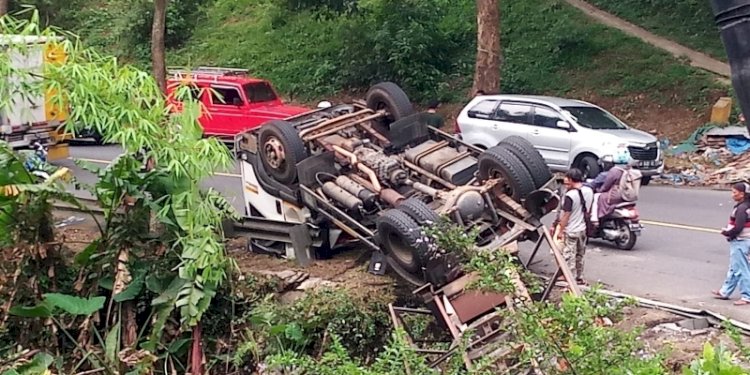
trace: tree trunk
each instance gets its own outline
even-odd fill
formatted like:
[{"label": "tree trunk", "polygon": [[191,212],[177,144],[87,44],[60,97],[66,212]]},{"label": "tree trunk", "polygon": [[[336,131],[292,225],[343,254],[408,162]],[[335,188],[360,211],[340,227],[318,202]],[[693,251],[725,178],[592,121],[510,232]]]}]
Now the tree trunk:
[{"label": "tree trunk", "polygon": [[152,26],[152,39],[151,43],[152,63],[152,68],[153,74],[162,92],[166,92],[166,73],[165,50],[165,36],[167,0],[154,0],[154,14]]},{"label": "tree trunk", "polygon": [[136,349],[138,334],[138,328],[136,320],[136,307],[133,301],[124,301],[121,306],[122,310],[122,338],[123,348],[131,348]]},{"label": "tree trunk", "polygon": [[474,81],[472,91],[472,95],[476,95],[477,91],[482,91],[486,94],[499,93],[500,83],[500,71],[502,60],[500,44],[500,13],[498,0],[477,0],[477,51]]},{"label": "tree trunk", "polygon": [[9,0],[0,0],[0,16],[7,14],[9,5]]},{"label": "tree trunk", "polygon": [[193,339],[191,351],[191,362],[190,371],[191,375],[203,375],[203,351],[201,341],[202,343],[202,331],[201,324],[199,323],[193,327],[192,338]]}]

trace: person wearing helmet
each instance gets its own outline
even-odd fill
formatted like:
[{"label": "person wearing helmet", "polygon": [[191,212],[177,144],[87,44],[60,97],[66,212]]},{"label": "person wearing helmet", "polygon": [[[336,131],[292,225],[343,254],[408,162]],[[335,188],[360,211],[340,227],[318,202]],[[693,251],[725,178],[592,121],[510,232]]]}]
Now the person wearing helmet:
[{"label": "person wearing helmet", "polygon": [[608,171],[603,183],[596,191],[599,196],[596,205],[597,209],[595,213],[592,213],[592,221],[598,222],[598,218],[606,216],[613,212],[617,204],[622,203],[623,200],[619,190],[619,182],[625,171],[633,167],[635,161],[631,159],[629,154],[626,150],[626,152],[613,155],[613,167]]},{"label": "person wearing helmet", "polygon": [[317,108],[320,109],[330,108],[332,105],[332,103],[328,101],[322,101],[318,103]]},{"label": "person wearing helmet", "polygon": [[605,155],[598,159],[598,164],[600,168],[601,172],[592,180],[586,183],[592,190],[596,192],[604,183],[608,172],[614,165],[614,159],[612,155]]}]

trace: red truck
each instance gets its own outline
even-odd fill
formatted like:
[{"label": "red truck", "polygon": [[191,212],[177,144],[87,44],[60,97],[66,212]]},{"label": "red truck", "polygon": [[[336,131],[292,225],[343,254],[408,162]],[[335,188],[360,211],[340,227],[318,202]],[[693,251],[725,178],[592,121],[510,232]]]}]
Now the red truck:
[{"label": "red truck", "polygon": [[201,91],[200,101],[205,107],[204,113],[199,120],[203,128],[205,136],[211,136],[223,138],[231,138],[245,131],[253,129],[270,120],[282,119],[306,112],[311,109],[285,104],[280,98],[269,81],[249,76],[247,70],[241,69],[210,67],[200,67],[192,70],[180,69],[170,69],[168,79],[168,96],[173,104],[176,104],[171,94],[178,85],[186,80],[197,86]]}]

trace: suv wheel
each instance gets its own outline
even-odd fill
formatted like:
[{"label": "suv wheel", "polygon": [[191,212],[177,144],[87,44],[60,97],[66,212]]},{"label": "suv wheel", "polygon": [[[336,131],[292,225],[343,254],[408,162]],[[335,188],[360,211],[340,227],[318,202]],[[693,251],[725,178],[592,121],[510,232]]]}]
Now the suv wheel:
[{"label": "suv wheel", "polygon": [[263,125],[260,130],[258,147],[261,161],[264,167],[274,179],[284,184],[292,184],[296,179],[297,175],[296,164],[303,160],[308,156],[303,142],[296,130],[291,123],[280,120],[274,120]]},{"label": "suv wheel", "polygon": [[594,156],[587,155],[581,158],[575,167],[576,167],[582,171],[584,180],[590,178],[595,178],[599,174],[601,170],[597,160]]},{"label": "suv wheel", "polygon": [[501,192],[513,198],[514,200],[519,201],[530,193],[535,190],[534,182],[531,175],[522,161],[516,156],[501,145],[489,148],[479,156],[478,161],[479,176],[482,181],[493,178],[500,178],[500,184]]},{"label": "suv wheel", "polygon": [[519,136],[509,136],[501,141],[500,144],[509,151],[524,162],[534,182],[535,189],[545,185],[552,177],[550,170],[540,153],[536,149],[531,142],[526,139]]},{"label": "suv wheel", "polygon": [[391,82],[382,82],[371,87],[366,94],[366,101],[367,107],[375,111],[384,110],[389,114],[384,118],[380,118],[377,122],[380,126],[385,126],[400,119],[411,115],[415,112],[411,102],[405,92],[397,85]]}]

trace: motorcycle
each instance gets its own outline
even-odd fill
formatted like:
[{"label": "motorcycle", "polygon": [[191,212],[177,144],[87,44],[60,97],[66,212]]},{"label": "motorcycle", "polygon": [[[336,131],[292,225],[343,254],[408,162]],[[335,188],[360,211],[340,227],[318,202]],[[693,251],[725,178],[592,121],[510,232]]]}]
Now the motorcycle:
[{"label": "motorcycle", "polygon": [[[643,227],[639,220],[639,213],[637,209],[636,202],[623,202],[616,205],[614,211],[609,215],[599,218],[598,225],[594,235],[589,238],[601,239],[613,242],[620,250],[632,250],[636,243],[637,239],[641,234]],[[591,187],[594,179],[587,179],[586,184]]]},{"label": "motorcycle", "polygon": [[639,214],[635,202],[624,202],[617,205],[612,213],[606,216],[599,218],[599,222],[595,234],[592,238],[601,239],[614,242],[617,247],[622,250],[632,250],[636,243],[637,237],[639,237],[643,228],[639,221]]}]

